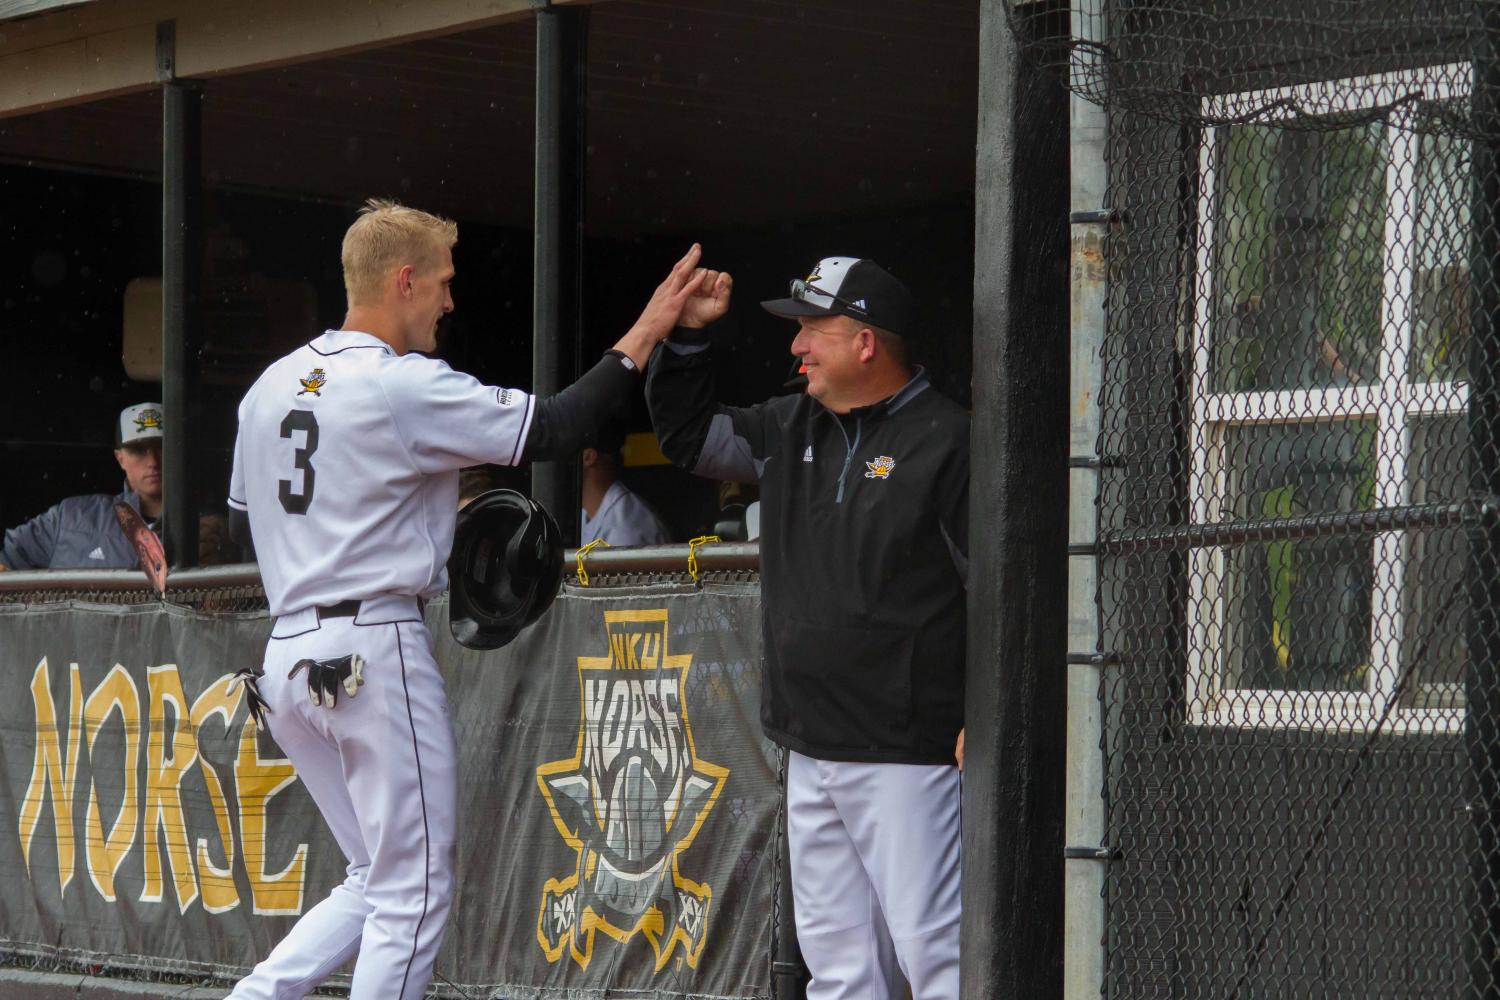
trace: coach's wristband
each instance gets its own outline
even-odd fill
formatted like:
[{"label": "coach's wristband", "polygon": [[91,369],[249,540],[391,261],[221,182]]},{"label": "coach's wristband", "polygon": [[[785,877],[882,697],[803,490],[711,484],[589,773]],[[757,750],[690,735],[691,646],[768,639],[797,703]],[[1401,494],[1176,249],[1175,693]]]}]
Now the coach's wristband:
[{"label": "coach's wristband", "polygon": [[605,352],[605,356],[613,356],[618,359],[623,368],[639,376],[641,373],[639,368],[633,360],[627,354],[615,349],[610,349]]}]

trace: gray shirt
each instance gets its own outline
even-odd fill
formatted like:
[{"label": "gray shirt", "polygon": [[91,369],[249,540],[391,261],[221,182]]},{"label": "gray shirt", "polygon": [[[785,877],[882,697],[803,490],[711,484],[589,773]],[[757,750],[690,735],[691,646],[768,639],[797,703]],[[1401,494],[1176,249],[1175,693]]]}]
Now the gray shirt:
[{"label": "gray shirt", "polygon": [[[140,499],[133,491],[127,490],[117,496],[98,494],[68,497],[33,519],[6,531],[0,561],[11,569],[116,568],[130,569],[139,568],[139,558],[120,527],[112,506],[118,500],[123,500],[139,512]],[[152,524],[153,529],[160,533],[159,524]]]},{"label": "gray shirt", "polygon": [[650,506],[619,481],[615,481],[606,493],[594,517],[590,519],[586,511],[582,515],[581,544],[587,544],[602,537],[611,547],[665,544],[670,540],[667,531]]}]

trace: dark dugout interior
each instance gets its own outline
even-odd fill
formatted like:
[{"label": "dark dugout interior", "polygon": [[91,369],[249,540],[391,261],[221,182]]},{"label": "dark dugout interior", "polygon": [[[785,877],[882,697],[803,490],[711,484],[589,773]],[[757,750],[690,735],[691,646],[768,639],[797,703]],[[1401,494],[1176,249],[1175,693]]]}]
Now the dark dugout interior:
[{"label": "dark dugout interior", "polygon": [[[785,390],[794,327],[757,307],[825,255],[872,257],[909,283],[924,304],[914,352],[941,388],[967,405],[969,399],[978,2],[872,0],[609,2],[589,7],[584,236],[579,339],[586,364],[627,327],[667,268],[693,239],[704,243],[707,264],[734,272],[735,299],[716,346],[722,400],[745,405]],[[238,400],[266,362],[342,320],[344,304],[338,244],[359,203],[369,196],[391,197],[458,219],[456,311],[444,324],[438,355],[490,383],[530,387],[535,25],[526,21],[203,82],[202,389],[191,433],[204,513],[222,510]],[[122,479],[110,455],[111,423],[122,406],[162,395],[159,382],[134,380],[122,361],[127,285],[161,275],[161,95],[154,91],[0,121],[0,258],[10,279],[0,291],[0,334],[14,369],[4,400],[6,474],[0,487],[0,524],[10,527],[74,493],[118,491]],[[626,480],[660,509],[679,541],[707,531],[716,519],[715,487],[659,465],[628,468]],[[630,421],[634,432],[650,427],[642,404]]]}]

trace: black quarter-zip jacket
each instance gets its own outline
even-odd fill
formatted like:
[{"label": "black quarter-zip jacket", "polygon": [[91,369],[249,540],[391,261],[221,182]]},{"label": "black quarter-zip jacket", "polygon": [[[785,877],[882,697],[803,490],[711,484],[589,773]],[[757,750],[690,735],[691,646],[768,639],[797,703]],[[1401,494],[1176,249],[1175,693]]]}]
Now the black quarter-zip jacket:
[{"label": "black quarter-zip jacket", "polygon": [[762,723],[769,739],[814,758],[847,761],[950,764],[963,716],[969,457],[968,413],[933,389],[921,371],[894,396],[839,416],[806,394],[783,396],[749,407],[719,406],[714,397],[711,353],[703,331],[678,329],[651,359],[646,396],[662,450],[677,466],[706,477],[760,483],[762,510],[761,565],[764,653]]}]

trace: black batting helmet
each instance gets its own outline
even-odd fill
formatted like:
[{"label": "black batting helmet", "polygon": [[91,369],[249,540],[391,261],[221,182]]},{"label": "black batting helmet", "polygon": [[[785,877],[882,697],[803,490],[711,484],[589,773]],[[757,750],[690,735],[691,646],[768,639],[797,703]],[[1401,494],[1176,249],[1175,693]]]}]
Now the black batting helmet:
[{"label": "black batting helmet", "polygon": [[503,489],[486,492],[475,498],[459,512],[448,568],[450,580],[450,630],[456,642],[473,649],[496,649],[512,641],[524,627],[536,621],[552,603],[562,579],[563,549],[561,533],[554,519],[540,504],[517,491]]}]

